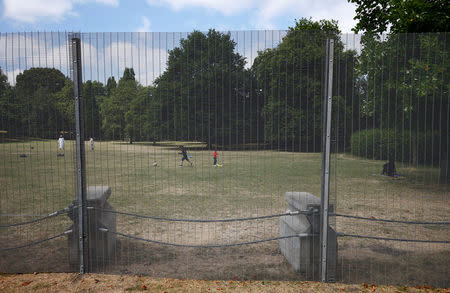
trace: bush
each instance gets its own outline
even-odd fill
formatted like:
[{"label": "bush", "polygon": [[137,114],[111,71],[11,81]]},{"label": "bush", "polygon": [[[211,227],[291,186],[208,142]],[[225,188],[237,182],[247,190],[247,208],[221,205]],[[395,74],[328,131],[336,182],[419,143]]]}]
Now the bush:
[{"label": "bush", "polygon": [[440,139],[438,131],[421,132],[401,131],[394,129],[368,129],[353,133],[350,140],[351,152],[354,155],[365,158],[379,160],[388,160],[390,157],[399,162],[407,162],[414,163],[439,165],[439,147]]}]

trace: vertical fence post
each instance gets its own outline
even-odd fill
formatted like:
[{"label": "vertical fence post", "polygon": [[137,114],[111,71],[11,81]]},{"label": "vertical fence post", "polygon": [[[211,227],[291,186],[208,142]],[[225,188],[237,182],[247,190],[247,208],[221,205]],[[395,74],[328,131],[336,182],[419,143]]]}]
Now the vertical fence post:
[{"label": "vertical fence post", "polygon": [[85,160],[84,137],[83,112],[82,91],[82,74],[80,35],[75,33],[71,38],[72,56],[73,80],[74,88],[75,110],[76,134],[76,154],[77,194],[78,230],[79,252],[79,257],[80,273],[82,274],[86,272],[86,265],[88,248],[87,241],[87,225],[86,202],[86,177]]},{"label": "vertical fence post", "polygon": [[322,171],[321,194],[321,236],[320,234],[321,252],[320,256],[321,258],[321,282],[327,282],[327,266],[328,232],[328,220],[329,202],[330,160],[331,130],[331,119],[332,97],[333,67],[334,39],[327,39],[326,54],[325,79],[324,78],[325,88],[324,92],[323,123],[323,127],[322,134],[323,132],[322,151]]}]

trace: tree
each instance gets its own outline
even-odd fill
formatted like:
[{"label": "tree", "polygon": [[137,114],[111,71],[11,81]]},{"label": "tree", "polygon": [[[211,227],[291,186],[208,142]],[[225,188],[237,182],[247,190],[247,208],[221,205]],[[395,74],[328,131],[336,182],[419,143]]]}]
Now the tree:
[{"label": "tree", "polygon": [[66,78],[59,70],[51,68],[31,68],[18,75],[16,79],[15,94],[15,98],[20,106],[21,119],[22,130],[24,135],[30,135],[40,137],[55,137],[59,129],[59,124],[62,119],[56,107],[56,94],[65,86]]},{"label": "tree", "polygon": [[392,33],[415,32],[446,32],[450,31],[450,2],[445,0],[379,0],[375,1],[371,0],[347,0],[357,5],[355,18],[358,22],[353,30],[357,33],[358,31],[374,33],[381,33],[386,32],[389,28]]},{"label": "tree", "polygon": [[252,136],[250,126],[250,106],[255,106],[251,100],[251,76],[249,71],[244,69],[245,59],[234,51],[236,45],[229,35],[210,30],[205,34],[195,31],[180,41],[180,46],[170,51],[166,70],[155,82],[153,111],[149,114],[150,124],[158,126],[160,135],[157,139],[190,140],[205,141],[209,146],[221,144],[225,145],[248,142]]},{"label": "tree", "polygon": [[[403,121],[397,121],[396,126],[412,124],[409,129],[413,132],[410,145],[414,146],[420,132],[428,131],[439,131],[439,143],[428,145],[428,150],[433,149],[433,145],[439,146],[439,150],[435,152],[439,162],[441,182],[450,182],[449,128],[449,98],[448,94],[450,81],[448,60],[449,36],[446,32],[450,31],[450,2],[441,0],[422,1],[418,0],[409,1],[393,0],[376,2],[363,0],[349,0],[358,5],[355,19],[359,21],[354,31],[365,31],[370,33],[363,40],[364,45],[361,68],[372,68],[361,73],[367,78],[369,96],[373,98],[362,104],[368,114],[372,111],[379,113],[391,113],[396,117],[402,117]],[[378,57],[378,61],[391,59],[390,64],[396,64],[395,67],[380,66],[381,62],[375,62]],[[411,163],[417,164],[418,150],[413,148]],[[376,33],[386,32],[389,26],[391,32],[383,41]],[[375,81],[379,81],[385,86],[375,89]],[[400,103],[392,102],[390,97],[400,98]],[[443,32],[432,34],[421,34],[426,32]],[[435,158],[430,158],[431,162],[437,164]],[[424,132],[424,135],[433,136]]]},{"label": "tree", "polygon": [[[442,182],[448,181],[449,171],[448,149],[449,129],[449,119],[450,65],[448,55],[448,48],[450,44],[446,33],[441,33],[429,34],[391,34],[385,41],[381,41],[369,35],[364,37],[365,46],[361,54],[358,69],[358,75],[362,77],[366,84],[366,93],[362,99],[361,108],[362,116],[366,118],[366,128],[396,129],[396,136],[402,136],[405,143],[401,148],[392,149],[389,155],[400,161],[408,162],[415,166],[422,164],[432,164],[440,167]],[[418,146],[420,141],[427,141],[421,150]]]},{"label": "tree", "polygon": [[[100,111],[102,119],[102,131],[107,138],[116,139],[125,139],[126,135],[125,128],[125,114],[129,111],[131,102],[137,95],[137,83],[134,77],[134,69],[125,68],[123,76],[119,81],[118,87],[111,89],[111,95],[104,98],[100,107]],[[113,78],[111,82],[112,84]],[[108,91],[108,84],[107,89]]]},{"label": "tree", "polygon": [[125,68],[122,79],[120,80],[125,81],[135,81],[135,76],[134,69],[132,68]]},{"label": "tree", "polygon": [[[302,18],[292,27],[277,47],[260,52],[253,65],[252,72],[256,78],[258,90],[263,96],[265,101],[262,113],[264,120],[265,138],[268,143],[279,148],[306,151],[320,151],[322,135],[322,103],[324,95],[323,86],[323,71],[325,59],[327,38],[333,38],[335,42],[334,53],[338,62],[334,62],[336,67],[342,67],[347,63],[351,62],[355,55],[355,52],[343,52],[343,45],[340,39],[340,33],[336,22],[324,20],[317,22],[308,19]],[[348,116],[351,111],[351,101],[344,98],[344,89],[349,88],[353,85],[353,74],[347,74],[334,79],[334,110],[341,112],[342,117]],[[340,125],[333,125],[337,129],[351,124],[345,124],[345,117],[339,121]],[[343,140],[341,147],[346,147]]]},{"label": "tree", "polygon": [[58,130],[60,131],[75,132],[75,116],[74,95],[74,91],[73,82],[67,78],[65,82],[64,87],[59,92],[55,93],[56,99],[56,108],[61,118],[58,122]]},{"label": "tree", "polygon": [[83,107],[85,139],[92,137],[101,138],[101,122],[100,109],[99,105],[103,100],[105,96],[105,90],[102,83],[97,81],[93,81],[87,80],[83,85],[82,93],[83,97]]},{"label": "tree", "polygon": [[149,87],[138,86],[136,98],[133,99],[130,104],[130,109],[126,112],[125,116],[125,120],[126,124],[125,131],[127,135],[135,140],[155,140],[158,135],[156,132],[157,128],[152,122],[149,118],[154,110],[152,102],[153,102],[153,88],[149,86]]},{"label": "tree", "polygon": [[111,95],[113,90],[117,87],[117,84],[115,80],[114,76],[108,78],[106,86],[106,96],[110,96]]},{"label": "tree", "polygon": [[0,67],[0,130],[6,130],[11,135],[16,135],[19,125],[19,113],[18,109],[20,108],[15,99],[14,100],[13,90],[8,82],[7,77]]}]

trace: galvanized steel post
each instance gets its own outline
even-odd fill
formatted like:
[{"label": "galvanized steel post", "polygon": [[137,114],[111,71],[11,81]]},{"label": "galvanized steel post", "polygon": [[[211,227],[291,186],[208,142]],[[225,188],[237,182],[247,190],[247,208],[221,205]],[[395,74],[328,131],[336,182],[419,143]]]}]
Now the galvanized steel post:
[{"label": "galvanized steel post", "polygon": [[80,38],[79,34],[74,34],[71,39],[72,55],[72,72],[74,88],[76,135],[76,148],[77,200],[79,252],[79,256],[80,274],[87,272],[87,266],[85,265],[88,259],[87,230],[86,196],[86,177],[85,160],[84,137],[83,112],[82,90],[82,75],[81,52]]},{"label": "galvanized steel post", "polygon": [[332,97],[333,70],[334,44],[334,39],[328,39],[326,49],[325,83],[323,115],[323,132],[322,155],[323,155],[322,164],[321,201],[321,233],[320,237],[321,249],[321,267],[321,282],[327,282],[327,268],[328,230],[329,194],[330,172],[330,157],[331,135],[331,119]]}]

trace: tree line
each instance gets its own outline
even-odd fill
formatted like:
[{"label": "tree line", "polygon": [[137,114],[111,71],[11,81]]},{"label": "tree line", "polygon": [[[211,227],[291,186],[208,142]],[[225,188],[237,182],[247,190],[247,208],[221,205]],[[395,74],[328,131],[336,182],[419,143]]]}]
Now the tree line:
[{"label": "tree line", "polygon": [[[136,80],[134,68],[126,68],[118,81],[113,77],[109,77],[105,85],[98,81],[85,81],[82,86],[84,109],[85,136],[106,139],[125,139],[158,141],[163,140],[192,140],[205,142],[209,145],[241,145],[251,143],[286,149],[320,151],[321,133],[323,71],[326,39],[331,37],[337,40],[334,52],[341,56],[339,65],[354,63],[355,51],[344,51],[336,21],[324,21],[317,22],[307,19],[301,19],[286,34],[279,46],[259,52],[251,67],[246,66],[248,61],[236,51],[236,44],[229,35],[212,30],[206,33],[195,31],[180,41],[180,46],[170,51],[166,70],[149,86],[143,86]],[[55,68],[29,68],[17,76],[15,86],[10,86],[3,73],[1,82],[4,89],[1,94],[2,128],[7,129],[11,136],[43,137],[47,138],[54,137],[61,132],[70,132],[73,128],[74,118],[72,81]],[[345,83],[347,90],[353,83],[354,76],[342,76],[334,84]],[[343,87],[337,90],[336,99],[344,95]]]},{"label": "tree line", "polygon": [[[111,76],[105,85],[97,81],[85,81],[83,85],[85,136],[103,139],[126,139],[152,141],[175,140],[205,142],[209,147],[218,146],[226,147],[250,144],[272,149],[313,152],[321,150],[326,38],[334,38],[333,115],[333,149],[338,152],[358,150],[358,155],[370,157],[368,153],[361,155],[361,148],[352,147],[352,137],[366,135],[364,140],[381,149],[388,145],[389,152],[382,152],[381,160],[391,156],[417,165],[421,150],[416,147],[422,145],[435,152],[422,162],[440,166],[448,156],[450,61],[448,57],[449,39],[447,34],[389,34],[384,38],[371,31],[362,36],[360,53],[353,48],[346,49],[336,22],[324,20],[318,21],[302,18],[290,28],[278,46],[259,52],[251,67],[246,66],[248,61],[235,50],[236,46],[230,35],[211,30],[206,33],[195,31],[180,41],[180,45],[169,52],[166,70],[149,86],[143,86],[136,80],[133,68],[126,68],[118,82]],[[63,131],[72,132],[74,122],[73,83],[58,70],[49,68],[31,68],[17,75],[15,87],[8,84],[5,74],[0,74],[0,99],[1,127],[12,136],[53,137]],[[406,138],[390,147],[392,135]],[[376,129],[379,134],[370,136],[361,132],[368,129]],[[436,137],[428,142],[426,137]]]}]

